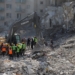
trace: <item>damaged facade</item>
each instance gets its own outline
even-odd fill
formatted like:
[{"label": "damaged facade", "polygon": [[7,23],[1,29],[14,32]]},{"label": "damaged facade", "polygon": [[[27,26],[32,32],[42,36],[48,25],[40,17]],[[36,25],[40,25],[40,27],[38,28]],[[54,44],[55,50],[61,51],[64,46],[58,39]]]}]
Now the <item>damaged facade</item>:
[{"label": "damaged facade", "polygon": [[44,14],[45,11],[43,10],[49,6],[59,6],[63,4],[63,3],[67,1],[68,0],[34,0],[34,11],[38,13],[39,16],[40,14],[40,16]]},{"label": "damaged facade", "polygon": [[[48,6],[45,10],[45,14],[42,16],[42,20],[41,24],[44,31],[45,28],[46,31],[45,32],[48,32],[47,36],[48,34],[50,36],[52,32],[54,33],[55,32],[59,30],[61,30],[62,27],[63,28],[67,30],[74,28],[74,18],[75,10],[74,5],[75,7],[75,2],[73,1],[70,2],[66,2],[64,3],[60,6],[54,6],[56,5],[52,6],[53,5]],[[59,28],[57,27],[61,27]],[[53,29],[54,31],[52,31]],[[55,29],[55,27],[56,27],[56,28]],[[51,33],[49,33],[49,32],[50,32]],[[46,33],[45,33],[45,34],[46,34]]]},{"label": "damaged facade", "polygon": [[[45,15],[43,17],[44,22],[49,24],[44,24],[48,26],[47,28],[51,27],[52,25],[61,25],[64,24],[65,21],[67,21],[67,17],[68,17],[68,21],[70,21],[73,20],[74,17],[74,10],[71,5],[71,7],[69,2],[64,4],[63,6],[55,7],[55,6],[50,6],[50,7],[48,7],[45,9]],[[51,20],[51,23],[50,23]],[[51,24],[51,25],[50,25]]]}]

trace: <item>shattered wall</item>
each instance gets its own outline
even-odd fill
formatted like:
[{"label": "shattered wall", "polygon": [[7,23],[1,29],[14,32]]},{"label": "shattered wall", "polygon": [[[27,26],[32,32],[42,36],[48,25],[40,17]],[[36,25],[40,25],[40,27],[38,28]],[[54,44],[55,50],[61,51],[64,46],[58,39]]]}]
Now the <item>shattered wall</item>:
[{"label": "shattered wall", "polygon": [[[49,6],[51,7],[46,8],[45,12],[45,16],[47,13],[48,15],[42,19],[44,19],[44,24],[46,28],[46,29],[50,28],[50,26],[55,25],[61,25],[63,22],[63,8],[61,7],[53,7]],[[50,24],[50,18],[51,20],[51,25]]]},{"label": "shattered wall", "polygon": [[64,23],[66,26],[67,31],[68,30],[73,27],[73,23],[74,15],[74,7],[73,9],[74,5],[74,2],[67,2],[63,4],[63,8],[64,14],[63,12],[64,19]]},{"label": "shattered wall", "polygon": [[[57,25],[62,25],[63,27],[64,23],[67,27],[71,27],[71,23],[72,24],[74,23],[72,22],[74,17],[74,13],[75,11],[72,7],[74,6],[74,3],[72,2],[67,2],[65,3],[61,6],[57,7],[53,6],[50,6],[45,9],[45,13],[43,17],[42,23],[43,25],[46,29],[50,29],[51,27],[50,26]],[[51,25],[50,24],[50,18],[51,20]],[[68,25],[70,26],[67,26]]]},{"label": "shattered wall", "polygon": [[50,5],[53,6],[60,6],[65,2],[68,0],[50,0]]}]

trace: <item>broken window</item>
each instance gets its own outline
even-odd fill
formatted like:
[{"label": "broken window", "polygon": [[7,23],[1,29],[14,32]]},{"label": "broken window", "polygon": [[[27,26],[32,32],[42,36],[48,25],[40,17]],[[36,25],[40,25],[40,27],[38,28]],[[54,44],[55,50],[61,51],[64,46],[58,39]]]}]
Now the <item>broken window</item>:
[{"label": "broken window", "polygon": [[17,13],[17,19],[21,19],[21,14],[19,13]]}]

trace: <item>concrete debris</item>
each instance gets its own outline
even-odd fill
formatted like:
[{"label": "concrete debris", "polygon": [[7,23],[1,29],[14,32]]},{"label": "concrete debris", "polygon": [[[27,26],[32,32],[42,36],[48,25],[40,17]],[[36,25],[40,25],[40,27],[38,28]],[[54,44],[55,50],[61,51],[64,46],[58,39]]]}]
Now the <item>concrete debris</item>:
[{"label": "concrete debris", "polygon": [[[75,67],[75,60],[74,55],[75,55],[73,50],[69,51],[71,50],[64,50],[63,48],[63,52],[61,49],[56,49],[55,51],[51,51],[51,50],[47,53],[46,54],[43,58],[43,56],[41,56],[42,60],[40,62],[39,58],[32,59],[31,57],[26,57],[26,58],[22,60],[23,59],[19,60],[20,58],[15,61],[13,59],[13,61],[6,59],[4,60],[0,59],[0,75],[74,75]],[[45,60],[43,59],[46,58]],[[38,55],[40,55],[39,53]],[[43,60],[45,61],[42,61]]]},{"label": "concrete debris", "polygon": [[[58,43],[61,45],[60,48],[55,48],[55,50],[51,50],[50,47],[47,47],[42,45],[38,46],[38,44],[36,48],[35,47],[31,56],[30,53],[31,55],[31,50],[27,50],[25,54],[27,55],[22,58],[20,58],[12,60],[6,59],[7,58],[0,59],[0,75],[74,75],[75,73],[75,50],[73,48],[65,49],[63,46],[63,42],[64,44],[64,46],[68,44],[74,44],[75,39],[74,41],[74,39],[75,37],[71,37],[73,38],[69,38],[69,39],[65,41],[62,37],[61,43]],[[57,41],[56,43],[60,42],[61,41]],[[41,54],[46,53],[43,55]],[[32,58],[34,57],[35,59]]]}]

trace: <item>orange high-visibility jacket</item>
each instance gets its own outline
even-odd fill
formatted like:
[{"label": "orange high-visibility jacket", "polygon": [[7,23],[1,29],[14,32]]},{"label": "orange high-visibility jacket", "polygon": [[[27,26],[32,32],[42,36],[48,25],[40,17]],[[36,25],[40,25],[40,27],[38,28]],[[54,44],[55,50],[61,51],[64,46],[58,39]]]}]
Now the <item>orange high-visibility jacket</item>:
[{"label": "orange high-visibility jacket", "polygon": [[13,53],[12,49],[9,49],[9,54],[13,54]]},{"label": "orange high-visibility jacket", "polygon": [[2,47],[2,52],[5,52],[6,50],[6,48],[4,47]]}]

